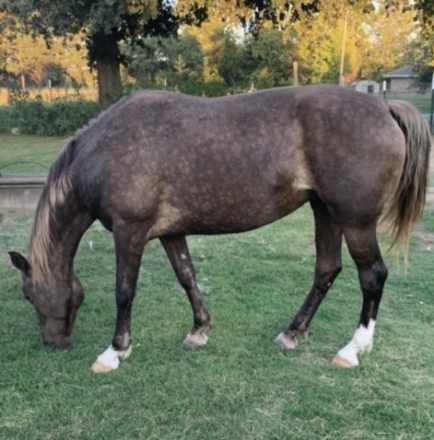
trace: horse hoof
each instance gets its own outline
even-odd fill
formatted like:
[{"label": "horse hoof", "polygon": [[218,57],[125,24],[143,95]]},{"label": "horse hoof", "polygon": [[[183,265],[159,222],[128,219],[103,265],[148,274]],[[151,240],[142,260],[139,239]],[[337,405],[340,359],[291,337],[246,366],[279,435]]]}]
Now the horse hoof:
[{"label": "horse hoof", "polygon": [[293,349],[297,347],[298,343],[297,339],[293,337],[289,337],[283,333],[283,332],[279,334],[275,340],[275,344],[276,342],[281,348],[286,349]]},{"label": "horse hoof", "polygon": [[97,361],[91,366],[91,370],[95,373],[106,373],[110,372],[114,370],[114,368],[107,365],[99,361]]},{"label": "horse hoof", "polygon": [[186,337],[183,342],[184,347],[194,347],[206,345],[208,338],[204,333],[189,333]]},{"label": "horse hoof", "polygon": [[339,355],[336,355],[333,360],[332,363],[332,364],[337,366],[341,368],[353,368],[357,366],[357,364],[355,364],[344,358]]}]

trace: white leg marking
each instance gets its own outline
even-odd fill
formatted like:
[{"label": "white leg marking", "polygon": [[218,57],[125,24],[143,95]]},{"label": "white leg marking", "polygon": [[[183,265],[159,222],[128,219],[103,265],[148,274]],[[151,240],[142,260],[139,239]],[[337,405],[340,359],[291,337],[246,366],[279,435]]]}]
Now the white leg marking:
[{"label": "white leg marking", "polygon": [[112,345],[104,352],[99,356],[91,368],[95,373],[108,372],[114,370],[118,368],[121,360],[128,358],[132,350],[131,344],[128,349],[124,351],[116,351]]},{"label": "white leg marking", "polygon": [[373,339],[375,327],[375,321],[371,319],[367,328],[362,325],[359,326],[350,342],[343,348],[339,351],[333,362],[339,366],[348,367],[356,366],[359,364],[357,355],[360,354],[371,351],[373,346]]}]

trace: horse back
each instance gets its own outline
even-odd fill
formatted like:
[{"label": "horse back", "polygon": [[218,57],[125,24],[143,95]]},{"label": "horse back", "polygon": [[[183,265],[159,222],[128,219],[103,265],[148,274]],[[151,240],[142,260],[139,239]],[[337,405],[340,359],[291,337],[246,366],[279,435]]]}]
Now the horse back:
[{"label": "horse back", "polygon": [[113,219],[130,218],[151,222],[150,236],[157,236],[166,233],[214,233],[243,231],[269,223],[290,213],[311,198],[318,196],[335,204],[355,193],[362,178],[372,182],[368,192],[379,183],[384,172],[393,178],[403,159],[402,134],[380,101],[335,87],[311,87],[272,89],[255,93],[217,98],[200,98],[165,92],[137,92],[114,106],[78,136],[82,151],[75,165],[83,201],[97,218],[104,217],[109,224]]}]

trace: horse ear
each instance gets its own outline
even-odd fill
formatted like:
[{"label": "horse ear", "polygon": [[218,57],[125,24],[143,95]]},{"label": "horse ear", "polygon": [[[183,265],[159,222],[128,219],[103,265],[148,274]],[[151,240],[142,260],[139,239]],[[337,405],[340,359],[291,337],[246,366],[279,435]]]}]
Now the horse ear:
[{"label": "horse ear", "polygon": [[29,276],[30,274],[30,270],[31,268],[29,263],[26,258],[19,253],[17,252],[11,251],[9,253],[11,260],[12,264],[17,268],[22,271],[25,275]]}]

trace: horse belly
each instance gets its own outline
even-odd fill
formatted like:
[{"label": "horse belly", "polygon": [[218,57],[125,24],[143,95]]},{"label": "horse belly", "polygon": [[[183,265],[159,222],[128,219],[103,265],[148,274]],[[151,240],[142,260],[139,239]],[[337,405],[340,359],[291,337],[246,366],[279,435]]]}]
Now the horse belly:
[{"label": "horse belly", "polygon": [[176,201],[164,202],[160,205],[149,233],[149,239],[170,234],[186,235],[193,234],[214,234],[242,232],[258,228],[275,221],[293,212],[309,199],[310,193],[304,188],[287,188],[286,191],[276,189],[259,194],[254,189],[249,196],[243,197],[243,192],[238,196],[227,197],[217,194],[196,198],[192,196],[188,197],[188,202],[176,203]]}]

